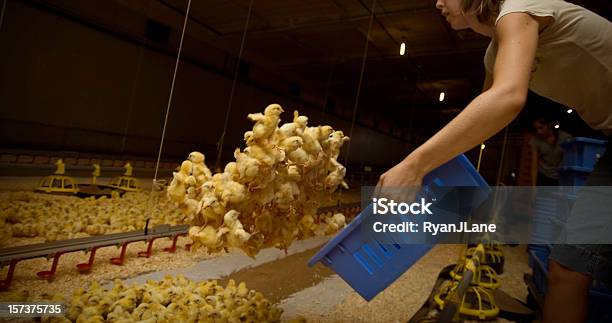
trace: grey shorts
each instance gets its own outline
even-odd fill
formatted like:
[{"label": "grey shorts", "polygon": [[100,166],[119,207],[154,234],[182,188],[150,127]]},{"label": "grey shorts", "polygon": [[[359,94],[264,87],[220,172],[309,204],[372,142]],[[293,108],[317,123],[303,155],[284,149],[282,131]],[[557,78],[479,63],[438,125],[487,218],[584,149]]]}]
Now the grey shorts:
[{"label": "grey shorts", "polygon": [[[588,178],[584,189],[580,190],[573,207],[568,217],[568,227],[586,225],[600,228],[599,233],[603,236],[612,236],[612,196],[607,196],[602,189],[589,189],[589,186],[612,186],[612,137],[609,137],[606,152],[598,161]],[[592,275],[593,279],[608,286],[612,286],[612,244],[558,244],[553,247],[550,257],[564,266],[581,273]]]}]

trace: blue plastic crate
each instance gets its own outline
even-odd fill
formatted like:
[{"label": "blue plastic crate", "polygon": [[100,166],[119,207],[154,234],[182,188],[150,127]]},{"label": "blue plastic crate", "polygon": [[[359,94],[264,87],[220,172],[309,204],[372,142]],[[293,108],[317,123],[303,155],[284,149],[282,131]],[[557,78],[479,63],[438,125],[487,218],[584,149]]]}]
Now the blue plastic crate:
[{"label": "blue plastic crate", "polygon": [[544,219],[535,219],[532,223],[530,235],[530,240],[531,244],[538,245],[544,245],[553,242],[555,234],[558,230],[558,226],[553,223],[549,218]]},{"label": "blue plastic crate", "polygon": [[572,194],[565,194],[561,192],[557,196],[557,208],[556,212],[558,216],[559,220],[565,222],[571,210],[576,199],[576,196]]},{"label": "blue plastic crate", "polygon": [[593,168],[598,158],[606,151],[606,142],[608,141],[582,137],[574,137],[576,138],[571,138],[561,143],[561,146],[564,151],[563,166],[576,166],[580,167]]},{"label": "blue plastic crate", "polygon": [[533,279],[534,285],[538,293],[542,295],[546,293],[547,286],[548,264],[548,255],[531,250],[530,253],[530,262],[533,263]]},{"label": "blue plastic crate", "polygon": [[531,225],[530,240],[531,244],[542,245],[543,249],[545,245],[554,241],[560,229],[558,222],[553,220],[557,217],[558,199],[550,194],[546,196],[540,196],[536,197],[534,208],[533,219]]},{"label": "blue plastic crate", "polygon": [[612,322],[612,291],[608,289],[602,288],[592,288],[589,293],[589,311],[588,322]]},{"label": "blue plastic crate", "polygon": [[563,166],[558,169],[560,179],[559,183],[561,187],[562,193],[571,196],[576,196],[581,186],[585,185],[589,174],[592,172],[592,168],[573,166]]},{"label": "blue plastic crate", "polygon": [[530,256],[528,260],[528,265],[532,268],[536,265],[533,257],[537,257],[542,262],[546,265],[547,265],[549,254],[550,256],[551,250],[551,245],[547,244],[529,244],[528,247],[528,251],[530,252]]},{"label": "blue plastic crate", "polygon": [[[317,253],[308,263],[310,267],[320,261],[331,268],[360,294],[365,299],[369,301],[394,281],[432,248],[434,244],[407,244],[405,239],[410,239],[410,235],[399,233],[387,233],[385,241],[378,240],[372,235],[363,234],[367,229],[362,230],[362,227],[372,215],[372,205],[369,205],[352,221]],[[490,192],[490,188],[464,155],[460,155],[432,172],[425,177],[423,183],[423,191],[427,191],[430,186],[466,186],[479,187],[470,199],[473,208],[479,205],[486,199]]]},{"label": "blue plastic crate", "polygon": [[548,264],[548,255],[545,256],[541,253],[531,250],[530,253],[530,260],[533,264],[533,275],[534,285],[536,288],[538,293],[542,294],[546,293],[547,286]]}]

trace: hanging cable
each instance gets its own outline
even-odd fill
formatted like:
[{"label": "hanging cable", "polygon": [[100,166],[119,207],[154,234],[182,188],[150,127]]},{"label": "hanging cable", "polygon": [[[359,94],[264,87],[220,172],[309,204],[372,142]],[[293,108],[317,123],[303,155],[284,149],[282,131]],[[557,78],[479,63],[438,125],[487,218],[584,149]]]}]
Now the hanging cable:
[{"label": "hanging cable", "polygon": [[374,18],[374,14],[375,10],[376,0],[372,1],[371,13],[366,38],[366,42],[364,48],[364,52],[362,60],[361,68],[357,90],[355,104],[354,106],[349,137],[351,139],[348,144],[347,149],[345,156],[344,162],[345,168],[348,164],[348,160],[350,152],[351,145],[353,137],[354,125],[355,125],[357,112],[361,90],[364,73],[365,69],[368,50],[370,38],[370,34]]},{"label": "hanging cable", "polygon": [[485,145],[483,141],[480,146],[479,155],[477,165],[477,169],[476,167],[477,172],[479,172],[482,158],[484,147],[485,149]]},{"label": "hanging cable", "polygon": [[0,30],[2,30],[4,15],[6,8],[6,6],[7,0],[3,0],[2,8],[0,12]]},{"label": "hanging cable", "polygon": [[[504,134],[500,164],[498,170],[495,186],[497,186],[494,190],[493,205],[490,219],[487,221],[490,223],[499,223],[500,214],[503,214],[503,207],[508,198],[508,190],[499,186],[504,186],[504,184],[500,182],[504,162],[507,139],[509,129],[509,125],[504,129]],[[484,236],[488,238],[488,233]],[[501,209],[497,206],[501,205]]]},{"label": "hanging cable", "polygon": [[155,170],[148,202],[148,212],[147,219],[144,230],[147,232],[154,199],[153,199],[155,191],[160,183],[157,178],[159,169],[159,166],[161,158],[169,114],[174,92],[174,90],[178,68],[182,51],[182,47],[190,10],[191,0],[188,0],[184,21],[181,33],[177,55],[171,83],[169,96],[166,109],[158,153],[157,159],[155,165]]},{"label": "hanging cable", "polygon": [[241,63],[244,46],[252,9],[253,1],[254,0],[250,0],[247,15],[237,59],[235,66],[234,76],[231,87],[229,100],[224,123],[223,131],[219,140],[217,143],[217,157],[215,167],[216,169],[220,169],[220,165],[223,148],[224,141],[228,125],[228,123],[232,107],[234,94],[238,76],[240,64]]},{"label": "hanging cable", "polygon": [[174,90],[176,79],[177,72],[180,60],[186,27],[189,19],[189,14],[190,10],[191,0],[188,0],[186,12],[181,34],[178,51],[173,74],[167,106],[163,125],[162,132],[158,154],[155,166],[154,179],[153,178],[152,192],[155,187],[155,183],[157,182],[157,179],[163,146],[170,109],[173,97]]},{"label": "hanging cable", "polygon": [[500,163],[498,170],[496,182],[496,185],[499,185],[501,178],[503,169],[505,154],[507,140],[509,125],[505,128],[504,135],[502,149]]}]

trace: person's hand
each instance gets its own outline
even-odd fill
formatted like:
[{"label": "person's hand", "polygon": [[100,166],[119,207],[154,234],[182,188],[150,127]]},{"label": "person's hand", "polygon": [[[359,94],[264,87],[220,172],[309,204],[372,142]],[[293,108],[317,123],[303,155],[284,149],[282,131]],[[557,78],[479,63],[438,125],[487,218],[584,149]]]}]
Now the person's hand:
[{"label": "person's hand", "polygon": [[380,176],[375,192],[375,197],[379,198],[384,197],[395,200],[397,202],[412,202],[416,194],[421,187],[424,174],[421,173],[415,163],[408,158],[407,158],[396,165]]}]

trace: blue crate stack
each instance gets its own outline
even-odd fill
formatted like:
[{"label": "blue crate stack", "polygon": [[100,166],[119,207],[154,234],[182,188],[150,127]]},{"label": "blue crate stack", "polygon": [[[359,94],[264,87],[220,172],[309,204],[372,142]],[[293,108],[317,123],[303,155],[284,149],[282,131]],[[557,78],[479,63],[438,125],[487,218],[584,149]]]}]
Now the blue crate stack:
[{"label": "blue crate stack", "polygon": [[[308,264],[312,266],[319,261],[332,269],[341,277],[366,300],[370,300],[387,287],[431,249],[434,245],[428,244],[407,243],[407,239],[412,239],[411,234],[399,233],[388,233],[385,240],[378,235],[363,234],[369,230],[365,227],[376,215],[372,214],[372,205],[369,205],[343,230],[333,238],[314,256],[310,260]],[[490,189],[484,180],[465,156],[460,155],[427,175],[424,179],[422,192],[427,192],[432,186],[449,187],[468,186],[477,187],[470,200],[471,207],[475,207],[481,204],[489,195]]]},{"label": "blue crate stack", "polygon": [[[532,233],[534,244],[529,246],[530,257],[529,262],[533,269],[533,284],[536,289],[535,294],[545,295],[547,288],[548,262],[551,246],[545,243],[543,237],[547,237],[556,226],[562,226],[576,198],[580,186],[584,186],[588,175],[592,172],[597,160],[605,151],[607,141],[581,137],[575,137],[560,144],[564,151],[564,159],[559,171],[561,188],[558,197],[551,199],[536,199],[536,209],[534,222],[537,228]],[[607,322],[612,321],[612,291],[600,286],[591,288],[589,295],[589,322]],[[550,204],[556,205],[556,208]]]}]

